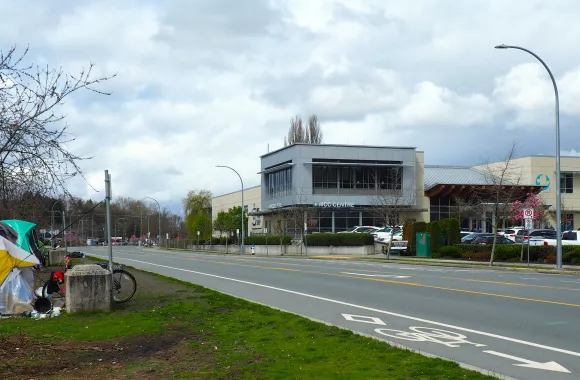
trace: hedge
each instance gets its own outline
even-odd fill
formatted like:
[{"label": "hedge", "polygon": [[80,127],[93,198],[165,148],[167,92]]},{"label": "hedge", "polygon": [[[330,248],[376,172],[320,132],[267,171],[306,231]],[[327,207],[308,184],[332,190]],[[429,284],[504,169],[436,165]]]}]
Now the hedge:
[{"label": "hedge", "polygon": [[374,239],[372,235],[363,233],[316,233],[305,236],[307,246],[357,246],[374,245]]},{"label": "hedge", "polygon": [[[462,250],[462,258],[473,260],[489,260],[491,252],[491,245],[465,244],[454,245]],[[495,255],[494,260],[507,262],[514,261],[520,261],[522,244],[497,244],[495,248]],[[546,262],[550,263],[556,256],[555,246],[529,246],[530,256],[530,261],[535,262]],[[563,246],[563,259],[567,252],[573,252],[576,247],[572,246]],[[527,259],[527,245],[524,245],[524,258]]]},{"label": "hedge", "polygon": [[571,263],[575,264],[580,263],[580,247],[575,247],[577,248],[572,251],[571,251],[564,253],[563,251],[562,260],[563,262],[567,263]]},{"label": "hedge", "polygon": [[251,236],[245,237],[245,244],[248,245],[254,244],[255,245],[287,245],[291,244],[291,237],[287,235],[283,235],[281,236]]},{"label": "hedge", "polygon": [[440,246],[440,239],[438,238],[441,234],[440,223],[437,221],[432,221],[429,226],[429,232],[431,237],[430,242],[430,246],[431,252],[438,252],[438,250]]},{"label": "hedge", "polygon": [[462,250],[460,247],[454,246],[444,246],[439,248],[437,252],[434,256],[445,258],[446,257],[457,258],[461,258],[462,256]]}]

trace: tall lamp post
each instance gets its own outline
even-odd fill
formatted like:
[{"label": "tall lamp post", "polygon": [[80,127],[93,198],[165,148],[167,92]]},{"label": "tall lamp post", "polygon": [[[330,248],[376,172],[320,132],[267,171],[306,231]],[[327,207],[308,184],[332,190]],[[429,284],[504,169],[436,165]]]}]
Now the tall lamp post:
[{"label": "tall lamp post", "polygon": [[235,172],[238,176],[240,180],[241,184],[241,199],[242,203],[241,214],[241,255],[245,254],[244,232],[244,210],[245,212],[244,203],[244,188],[243,181],[239,173],[234,169],[228,166],[220,165],[216,165],[216,167],[225,168],[227,168]]},{"label": "tall lamp post", "polygon": [[121,220],[125,220],[128,218],[124,217],[120,217],[122,218],[118,218],[115,222],[115,235],[117,235],[117,223]]},{"label": "tall lamp post", "polygon": [[156,202],[158,207],[158,247],[161,247],[161,238],[162,240],[161,231],[161,210],[159,202],[155,199],[151,197],[145,197],[142,199],[148,199],[152,200]]},{"label": "tall lamp post", "polygon": [[54,224],[55,220],[54,215],[54,206],[58,204],[59,202],[60,201],[55,201],[51,208],[51,239],[54,238]]},{"label": "tall lamp post", "polygon": [[561,219],[561,205],[560,160],[560,138],[559,115],[559,97],[557,85],[554,76],[546,63],[535,53],[525,48],[517,46],[512,46],[503,44],[494,47],[497,49],[515,49],[523,51],[533,56],[544,66],[549,75],[553,85],[555,96],[555,118],[556,140],[556,218],[557,233],[556,236],[557,243],[556,248],[556,254],[557,258],[556,265],[557,269],[562,269],[562,242]]}]

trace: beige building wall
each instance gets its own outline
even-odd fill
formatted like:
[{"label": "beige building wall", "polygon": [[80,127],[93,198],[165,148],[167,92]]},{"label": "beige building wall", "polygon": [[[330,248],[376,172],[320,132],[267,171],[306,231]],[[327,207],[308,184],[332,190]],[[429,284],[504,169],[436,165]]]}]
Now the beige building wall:
[{"label": "beige building wall", "polygon": [[[514,159],[512,169],[512,178],[515,179],[521,175],[520,183],[527,185],[543,185],[548,187],[539,194],[545,204],[550,205],[550,211],[555,213],[556,197],[556,176],[555,172],[556,164],[555,156],[529,156],[521,158]],[[574,229],[580,228],[580,157],[561,157],[560,166],[562,175],[567,175],[571,176],[573,185],[570,193],[562,193],[561,199],[562,203],[561,211],[563,220],[567,220],[571,227]],[[505,165],[504,161],[485,165],[476,166],[475,168],[485,171],[489,167],[498,174]],[[555,226],[554,220],[550,220],[550,223]]]},{"label": "beige building wall", "polygon": [[[212,221],[217,218],[217,214],[221,211],[227,212],[235,206],[241,206],[241,190],[235,192],[229,193],[212,198]],[[246,207],[247,205],[248,212],[257,211],[261,206],[261,186],[259,185],[245,189],[244,190],[244,201]],[[248,222],[249,226],[245,226],[248,232],[262,232],[262,217],[248,216]]]}]

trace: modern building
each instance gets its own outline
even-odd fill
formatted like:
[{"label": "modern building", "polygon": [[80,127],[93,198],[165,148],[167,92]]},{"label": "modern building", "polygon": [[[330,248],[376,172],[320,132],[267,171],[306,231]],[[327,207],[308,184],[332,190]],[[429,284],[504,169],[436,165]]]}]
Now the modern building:
[{"label": "modern building", "polygon": [[[508,169],[510,179],[514,182],[521,183],[531,183],[537,186],[541,186],[541,190],[539,194],[544,204],[550,206],[550,211],[555,212],[556,198],[556,188],[555,184],[556,176],[555,170],[556,166],[555,156],[535,155],[513,159]],[[561,209],[563,229],[576,229],[580,228],[580,157],[576,156],[563,156],[560,161],[561,175],[560,179],[561,195]],[[506,167],[505,162],[497,162],[486,165],[497,173]],[[477,169],[483,169],[483,166],[478,166]],[[574,190],[579,188],[579,192]]]},{"label": "modern building", "polygon": [[[428,221],[458,216],[458,199],[473,197],[479,199],[489,198],[490,173],[499,173],[505,161],[472,167],[424,165],[424,152],[411,147],[295,144],[261,156],[260,185],[245,190],[244,197],[249,216],[249,234],[275,233],[284,219],[293,219],[293,225],[285,227],[295,232],[302,228],[305,221],[308,232],[337,232],[347,230],[357,225],[381,225],[379,213],[375,209],[385,206],[405,207],[406,221]],[[529,192],[538,193],[553,215],[556,197],[553,182],[555,167],[555,156],[529,156],[512,160],[509,179],[501,185],[513,194],[514,199],[523,200]],[[579,187],[580,157],[561,157],[563,229],[576,229],[580,227],[580,192],[573,192]],[[462,227],[475,230],[489,231],[494,216],[484,209],[485,215],[467,215],[462,218]],[[240,191],[215,197],[212,201],[214,219],[218,212],[242,204]]]}]

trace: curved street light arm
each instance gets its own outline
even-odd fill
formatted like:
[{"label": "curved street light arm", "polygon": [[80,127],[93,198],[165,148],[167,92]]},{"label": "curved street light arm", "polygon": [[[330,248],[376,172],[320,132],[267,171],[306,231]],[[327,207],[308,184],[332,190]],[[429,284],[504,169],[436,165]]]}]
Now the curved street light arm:
[{"label": "curved street light arm", "polygon": [[244,213],[245,209],[244,204],[244,186],[243,181],[241,176],[236,170],[231,167],[223,165],[216,165],[216,167],[225,168],[227,168],[231,170],[236,173],[240,180],[241,184],[241,202],[242,200],[241,209],[241,245],[240,254],[245,254],[245,249],[244,228]]},{"label": "curved street light arm", "polygon": [[559,96],[556,81],[553,74],[547,64],[535,53],[523,47],[501,44],[494,47],[497,49],[515,49],[523,51],[531,55],[539,61],[545,68],[549,75],[553,85],[555,97],[555,116],[556,138],[556,226],[557,230],[556,239],[556,267],[561,270],[562,267],[562,246],[561,205],[560,162],[560,158],[561,154],[560,149],[560,138],[559,115]]}]

